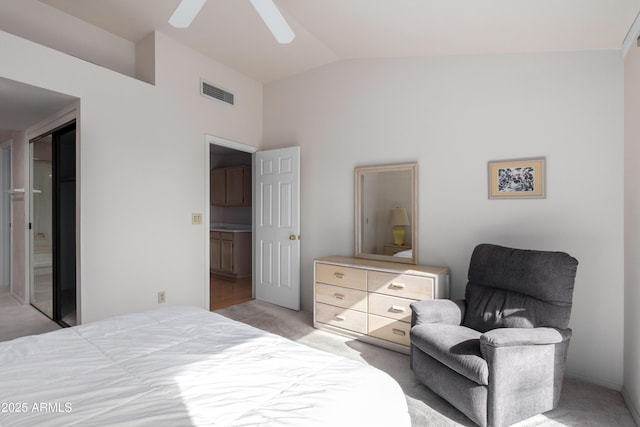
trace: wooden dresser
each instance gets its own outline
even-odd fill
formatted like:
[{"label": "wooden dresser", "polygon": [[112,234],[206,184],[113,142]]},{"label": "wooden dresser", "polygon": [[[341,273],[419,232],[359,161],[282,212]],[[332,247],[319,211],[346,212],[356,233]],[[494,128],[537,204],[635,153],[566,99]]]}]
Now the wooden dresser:
[{"label": "wooden dresser", "polygon": [[447,268],[416,265],[335,256],[317,259],[314,263],[314,327],[348,336],[408,354],[409,350],[409,335],[411,316],[410,303],[417,300],[440,298],[447,298],[449,294],[449,273]]}]

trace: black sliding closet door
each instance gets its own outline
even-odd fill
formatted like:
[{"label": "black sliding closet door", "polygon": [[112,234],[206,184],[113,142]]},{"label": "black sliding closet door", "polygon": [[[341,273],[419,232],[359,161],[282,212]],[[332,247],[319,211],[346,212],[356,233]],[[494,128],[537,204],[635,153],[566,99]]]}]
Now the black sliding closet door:
[{"label": "black sliding closet door", "polygon": [[60,323],[71,326],[77,324],[76,313],[76,124],[74,122],[52,133],[53,153],[53,235],[53,294],[54,320]]},{"label": "black sliding closet door", "polygon": [[30,290],[30,301],[32,305],[53,320],[64,326],[71,326],[77,324],[76,308],[76,125],[75,120],[31,141],[31,210],[29,226],[31,232],[30,265],[31,269]]}]

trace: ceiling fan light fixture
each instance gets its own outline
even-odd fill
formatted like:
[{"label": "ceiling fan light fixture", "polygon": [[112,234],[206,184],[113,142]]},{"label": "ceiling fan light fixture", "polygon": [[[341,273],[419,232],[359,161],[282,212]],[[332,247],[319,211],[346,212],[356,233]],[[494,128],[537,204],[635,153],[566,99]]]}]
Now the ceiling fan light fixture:
[{"label": "ceiling fan light fixture", "polygon": [[178,5],[168,20],[169,24],[177,28],[188,28],[206,2],[206,0],[182,0]]},{"label": "ceiling fan light fixture", "polygon": [[291,42],[295,37],[295,35],[290,27],[272,0],[250,0],[253,6],[261,17],[276,39],[281,44],[286,44]]}]

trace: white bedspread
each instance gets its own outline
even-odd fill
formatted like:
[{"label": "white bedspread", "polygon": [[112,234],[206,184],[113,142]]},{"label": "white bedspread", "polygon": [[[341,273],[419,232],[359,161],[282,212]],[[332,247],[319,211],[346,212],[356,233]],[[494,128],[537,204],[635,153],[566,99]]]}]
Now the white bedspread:
[{"label": "white bedspread", "polygon": [[202,309],[193,307],[166,307],[145,312],[127,315],[40,335],[21,338],[0,344],[0,426],[190,426],[249,426],[262,425],[285,426],[382,426],[397,427],[410,425],[405,397],[398,384],[387,374],[365,364],[313,349]]}]

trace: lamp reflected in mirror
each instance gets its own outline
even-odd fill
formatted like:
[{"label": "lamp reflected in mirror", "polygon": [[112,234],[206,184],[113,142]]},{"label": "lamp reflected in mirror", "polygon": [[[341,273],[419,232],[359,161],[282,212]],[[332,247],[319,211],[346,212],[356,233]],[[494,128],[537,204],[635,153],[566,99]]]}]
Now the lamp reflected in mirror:
[{"label": "lamp reflected in mirror", "polygon": [[418,258],[418,212],[417,163],[362,166],[355,168],[355,257],[384,261],[417,264]]},{"label": "lamp reflected in mirror", "polygon": [[404,245],[405,233],[405,226],[410,225],[408,215],[406,209],[401,207],[397,207],[390,210],[390,214],[389,221],[392,227],[393,239],[394,245],[400,246]]}]

